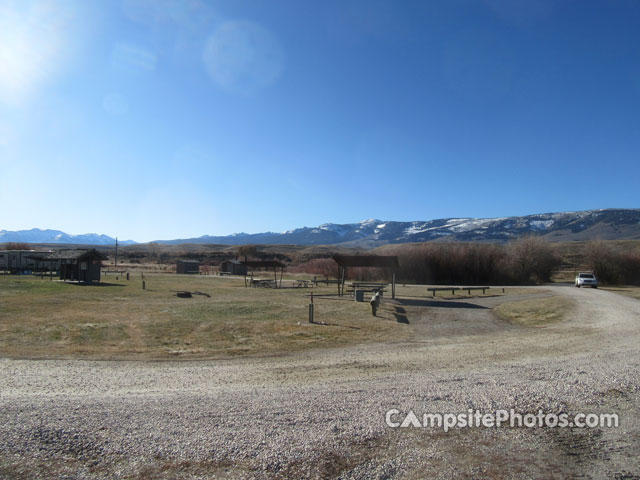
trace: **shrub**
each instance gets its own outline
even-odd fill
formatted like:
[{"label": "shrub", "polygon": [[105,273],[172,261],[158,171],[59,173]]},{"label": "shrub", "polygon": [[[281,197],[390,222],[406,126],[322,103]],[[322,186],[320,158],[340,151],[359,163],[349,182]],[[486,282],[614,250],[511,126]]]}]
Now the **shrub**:
[{"label": "shrub", "polygon": [[585,262],[594,273],[600,282],[611,284],[640,284],[640,252],[637,248],[633,251],[623,250],[620,246],[601,241],[588,242],[585,247],[584,252]]},{"label": "shrub", "polygon": [[304,273],[317,276],[337,278],[338,270],[336,262],[330,258],[322,258],[318,259],[313,259],[298,265],[289,267],[288,270],[293,273]]},{"label": "shrub", "polygon": [[528,236],[519,239],[509,244],[507,248],[506,264],[505,273],[511,276],[512,283],[542,283],[549,282],[554,271],[560,265],[560,259],[555,256],[548,242],[538,237],[532,236]]},{"label": "shrub", "polygon": [[30,250],[31,248],[29,244],[28,243],[18,242],[8,242],[3,245],[1,249],[6,250]]},{"label": "shrub", "polygon": [[507,245],[468,243],[428,243],[385,247],[383,251],[387,255],[398,255],[400,266],[397,277],[397,281],[424,284],[459,284],[463,285],[482,284],[500,284],[539,283],[549,281],[553,272],[560,265],[560,260],[553,253],[547,242],[537,237],[527,237]]}]

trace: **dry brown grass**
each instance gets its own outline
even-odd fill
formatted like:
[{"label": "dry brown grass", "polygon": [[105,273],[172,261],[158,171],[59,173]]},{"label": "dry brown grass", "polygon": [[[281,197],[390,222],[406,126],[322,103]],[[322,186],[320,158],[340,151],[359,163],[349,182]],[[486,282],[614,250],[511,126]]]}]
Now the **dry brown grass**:
[{"label": "dry brown grass", "polygon": [[[38,358],[49,357],[156,359],[181,358],[185,359],[275,355],[309,349],[338,347],[362,343],[404,340],[412,335],[412,316],[418,312],[407,306],[405,324],[399,321],[391,302],[384,301],[376,318],[372,317],[369,302],[357,303],[348,297],[336,297],[336,286],[314,288],[316,324],[308,324],[309,289],[291,287],[292,279],[283,279],[283,289],[244,288],[244,279],[212,276],[190,276],[160,273],[145,273],[147,289],[142,291],[139,271],[128,280],[110,273],[100,285],[84,286],[26,276],[0,276],[0,356]],[[397,296],[411,298],[431,298],[426,286],[397,285]],[[478,298],[484,295],[475,290],[470,297],[466,292],[438,293],[438,300]],[[174,296],[177,290],[200,291],[210,295],[185,299]],[[505,295],[531,293],[531,289],[507,288]],[[486,296],[504,295],[501,287],[486,291]]]},{"label": "dry brown grass", "polygon": [[[142,291],[140,275],[127,281],[110,274],[102,285],[83,286],[30,277],[0,276],[0,355],[19,357],[157,358],[182,358],[225,357],[243,355],[269,355],[314,348],[343,346],[357,343],[381,341],[388,337],[402,338],[408,335],[408,327],[381,317],[373,318],[368,303],[357,303],[347,297],[339,299],[317,295],[335,293],[335,288],[320,287],[312,289],[316,295],[315,320],[327,325],[308,324],[309,289],[267,289],[245,288],[243,280],[208,276],[186,276],[166,274],[146,275],[147,289]],[[201,296],[185,299],[174,296],[177,290],[201,291],[210,294],[210,298]]]},{"label": "dry brown grass", "polygon": [[564,297],[556,296],[532,299],[503,303],[494,308],[494,312],[501,318],[512,324],[531,327],[539,327],[562,321],[567,313],[572,307],[572,301]]},{"label": "dry brown grass", "polygon": [[640,287],[636,286],[600,286],[601,289],[613,292],[634,298],[636,299],[640,299]]}]

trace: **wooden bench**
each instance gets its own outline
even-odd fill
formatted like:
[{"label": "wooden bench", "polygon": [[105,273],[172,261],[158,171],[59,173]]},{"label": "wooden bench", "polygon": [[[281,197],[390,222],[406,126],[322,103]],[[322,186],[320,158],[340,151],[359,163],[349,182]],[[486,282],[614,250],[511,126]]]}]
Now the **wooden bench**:
[{"label": "wooden bench", "polygon": [[436,287],[432,288],[429,288],[426,290],[432,292],[434,298],[436,296],[436,292],[439,291],[451,291],[451,294],[454,295],[456,290],[460,290],[460,287]]},{"label": "wooden bench", "polygon": [[468,287],[464,286],[462,287],[436,287],[428,288],[427,291],[432,292],[434,298],[436,296],[436,292],[441,291],[451,291],[451,295],[455,295],[455,291],[461,290],[463,291],[467,291],[470,296],[472,290],[482,290],[484,295],[487,290],[491,288],[487,286],[473,287]]},{"label": "wooden bench", "polygon": [[487,290],[491,288],[487,286],[480,286],[478,287],[462,287],[462,290],[466,290],[468,293],[468,295],[471,295],[471,291],[474,290],[482,290],[483,296]]},{"label": "wooden bench", "polygon": [[106,275],[110,273],[116,274],[123,275],[126,273],[126,270],[102,270],[102,274],[103,273]]}]

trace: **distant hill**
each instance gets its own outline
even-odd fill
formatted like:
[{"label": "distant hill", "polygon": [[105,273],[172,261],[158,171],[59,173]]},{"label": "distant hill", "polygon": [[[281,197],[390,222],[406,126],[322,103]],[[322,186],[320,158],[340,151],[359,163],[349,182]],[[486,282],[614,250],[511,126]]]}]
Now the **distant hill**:
[{"label": "distant hill", "polygon": [[[30,230],[8,231],[0,230],[0,243],[11,242],[42,244],[71,244],[94,245],[115,245],[115,238],[105,235],[91,233],[79,235],[71,235],[61,231],[48,229],[44,230],[35,228]],[[135,244],[136,242],[129,240],[122,241],[118,240],[119,244],[126,245]]]},{"label": "distant hill", "polygon": [[[160,240],[154,243],[169,245],[194,244],[243,245],[248,244],[279,245],[334,245],[371,248],[387,244],[433,241],[506,242],[524,235],[535,234],[552,241],[581,241],[598,239],[607,240],[640,240],[640,209],[602,209],[574,212],[548,213],[514,217],[492,218],[449,218],[424,221],[401,222],[372,219],[350,224],[325,224],[315,227],[303,227],[281,233],[270,232],[253,234],[240,233],[227,236],[203,236],[195,238],[168,240]],[[71,235],[59,231],[34,229],[14,232],[0,230],[0,242],[12,242],[108,245],[116,242],[112,237],[97,234]],[[123,245],[136,244],[132,241],[118,241]]]},{"label": "distant hill", "polygon": [[553,241],[571,241],[601,239],[605,240],[640,239],[640,209],[603,209],[577,212],[547,213],[524,216],[482,219],[474,218],[449,218],[424,221],[402,222],[372,219],[350,224],[325,224],[315,227],[304,227],[280,233],[271,232],[254,234],[241,233],[228,236],[207,236],[156,242],[166,244],[182,244],[187,243],[235,245],[250,244],[335,245],[373,247],[388,244],[433,241],[506,242],[524,235],[536,234]]}]

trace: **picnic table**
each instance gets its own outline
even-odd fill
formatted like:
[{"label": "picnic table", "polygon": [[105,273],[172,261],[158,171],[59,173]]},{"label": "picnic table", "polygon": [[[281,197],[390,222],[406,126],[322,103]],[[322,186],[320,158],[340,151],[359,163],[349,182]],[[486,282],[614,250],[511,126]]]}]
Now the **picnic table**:
[{"label": "picnic table", "polygon": [[347,292],[353,296],[356,290],[361,290],[366,293],[378,293],[382,296],[385,291],[388,285],[387,283],[371,282],[353,282],[347,287]]},{"label": "picnic table", "polygon": [[308,288],[310,283],[312,283],[312,281],[303,279],[298,279],[293,281],[293,287],[296,288]]}]

